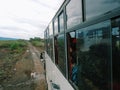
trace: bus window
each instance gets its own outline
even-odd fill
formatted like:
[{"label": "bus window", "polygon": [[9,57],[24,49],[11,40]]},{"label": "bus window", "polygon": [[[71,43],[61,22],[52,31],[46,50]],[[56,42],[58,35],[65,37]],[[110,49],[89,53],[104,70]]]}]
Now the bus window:
[{"label": "bus window", "polygon": [[52,35],[49,39],[49,45],[50,43],[49,48],[51,60],[53,60],[53,37]]},{"label": "bus window", "polygon": [[57,17],[54,21],[54,33],[55,35],[58,34],[58,19]]},{"label": "bus window", "polygon": [[[110,28],[110,21],[108,20],[109,21],[104,21],[104,22],[93,25],[87,27],[76,31],[76,35],[77,43],[76,42],[77,49],[78,65],[78,76],[77,74],[78,80],[78,86],[80,90],[111,90],[111,45]],[[106,35],[106,37],[102,37],[105,35]],[[99,31],[99,35],[98,33]]]},{"label": "bus window", "polygon": [[58,46],[57,37],[56,35],[54,39],[54,43],[55,47],[54,45],[55,49],[55,64],[59,65],[58,64]]},{"label": "bus window", "polygon": [[68,59],[68,77],[70,81],[76,85],[77,85],[78,81],[77,80],[77,68],[78,70],[77,63],[76,59],[77,61],[76,56],[76,41],[75,32],[69,32],[71,33],[67,33],[67,45],[68,49],[67,47]]},{"label": "bus window", "polygon": [[61,12],[58,18],[59,18],[59,32],[63,32],[64,30],[64,19],[63,12]]},{"label": "bus window", "polygon": [[67,29],[68,29],[72,27],[81,23],[82,21],[82,6],[81,2],[82,4],[81,0],[70,0],[70,1],[66,7],[67,21]]},{"label": "bus window", "polygon": [[120,0],[85,0],[86,4],[85,2],[86,6],[85,4],[86,8],[86,18],[87,20],[91,18],[94,18],[95,16],[99,16],[106,13],[111,11],[119,7],[120,7]]},{"label": "bus window", "polygon": [[52,21],[49,26],[49,34],[50,36],[53,35],[53,26]]},{"label": "bus window", "polygon": [[58,66],[60,70],[63,74],[65,77],[66,75],[66,61],[65,56],[66,58],[65,53],[65,39],[64,34],[59,34],[57,39],[58,49],[59,53],[58,51]]},{"label": "bus window", "polygon": [[118,19],[113,19],[112,22],[112,64],[113,68],[112,66],[113,76],[113,83],[112,81],[113,85],[113,90],[120,90],[120,18],[116,18]]}]

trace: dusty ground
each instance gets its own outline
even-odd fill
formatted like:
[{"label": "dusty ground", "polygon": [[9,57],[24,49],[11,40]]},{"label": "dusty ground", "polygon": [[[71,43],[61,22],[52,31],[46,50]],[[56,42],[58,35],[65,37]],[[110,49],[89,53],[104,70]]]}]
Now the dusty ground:
[{"label": "dusty ground", "polygon": [[[42,63],[40,61],[39,56],[39,52],[40,54],[41,49],[39,49],[40,51],[38,51],[30,44],[28,48],[26,50],[22,55],[14,56],[13,58],[15,59],[14,57],[17,57],[16,60],[13,61],[15,62],[9,62],[9,64],[4,64],[7,65],[11,65],[7,67],[4,67],[6,71],[7,72],[3,74],[6,75],[6,77],[1,78],[0,83],[1,81],[0,86],[0,90],[46,90],[47,88],[45,77],[45,73]],[[0,59],[6,58],[3,55],[7,54],[8,51],[4,49],[1,51],[0,49]],[[31,78],[31,72],[36,72],[36,76],[35,78]],[[4,61],[0,60],[0,65],[2,66],[4,63]],[[5,51],[4,52],[4,53],[1,52]],[[9,67],[11,68],[8,68]]]},{"label": "dusty ground", "polygon": [[35,90],[47,90],[47,86],[45,76],[44,66],[40,59],[40,51],[39,51],[33,46],[29,43],[30,52],[31,52],[34,64],[34,69],[36,73],[37,73],[36,78],[35,77],[37,84],[36,82],[36,86]]}]

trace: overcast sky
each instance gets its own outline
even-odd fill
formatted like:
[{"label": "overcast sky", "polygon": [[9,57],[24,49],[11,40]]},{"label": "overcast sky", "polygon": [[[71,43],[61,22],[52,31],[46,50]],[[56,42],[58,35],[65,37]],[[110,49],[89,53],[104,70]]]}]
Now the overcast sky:
[{"label": "overcast sky", "polygon": [[0,37],[9,37],[14,38],[27,39],[35,37],[39,37],[43,38],[44,36],[44,31],[55,14],[64,0],[0,0]]}]

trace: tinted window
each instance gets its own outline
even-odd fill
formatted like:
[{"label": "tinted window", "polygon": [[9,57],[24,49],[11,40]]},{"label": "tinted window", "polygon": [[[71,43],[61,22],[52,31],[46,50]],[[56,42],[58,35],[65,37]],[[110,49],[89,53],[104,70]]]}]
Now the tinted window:
[{"label": "tinted window", "polygon": [[50,23],[49,28],[49,34],[52,35],[53,35],[53,28],[52,23]]},{"label": "tinted window", "polygon": [[112,81],[113,85],[113,90],[120,90],[120,18],[116,18],[118,19],[114,19],[112,22],[112,64],[113,68],[112,66],[113,74],[113,83]]},{"label": "tinted window", "polygon": [[49,29],[47,27],[46,34],[47,39],[49,36]]},{"label": "tinted window", "polygon": [[74,26],[79,24],[82,20],[82,13],[81,0],[70,0],[70,2],[68,4],[66,8],[67,18],[67,28],[70,28]]},{"label": "tinted window", "polygon": [[120,7],[120,0],[86,0],[86,19],[90,19],[89,18],[103,14],[105,14],[105,13],[110,11],[116,8]]},{"label": "tinted window", "polygon": [[63,12],[62,12],[59,17],[59,30],[60,32],[64,31],[64,23]]},{"label": "tinted window", "polygon": [[[88,27],[77,31],[77,50],[78,67],[77,65],[78,69],[77,77],[78,79],[76,81],[78,86],[80,90],[111,90],[111,56],[111,45],[110,28],[110,23],[111,22],[108,21],[104,22],[94,25]],[[102,37],[105,35],[107,35],[106,37]]]},{"label": "tinted window", "polygon": [[58,37],[56,35],[54,38],[54,42],[55,54],[55,64],[59,65],[58,64]]},{"label": "tinted window", "polygon": [[68,59],[67,57],[68,61],[68,75],[69,81],[75,84],[77,84],[76,79],[76,71],[77,67],[75,66],[77,66],[76,55],[76,38],[74,30],[73,32],[71,32],[67,33],[67,53],[68,57],[67,55]]},{"label": "tinted window", "polygon": [[47,34],[45,29],[44,35],[45,43],[44,41],[45,47],[46,52],[47,50]]},{"label": "tinted window", "polygon": [[53,61],[53,38],[51,36],[50,41],[50,49],[49,47],[50,51],[50,56]]},{"label": "tinted window", "polygon": [[46,48],[47,54],[49,52],[48,47],[49,49],[49,31],[47,27],[46,34]]},{"label": "tinted window", "polygon": [[47,52],[50,57],[50,52],[51,54],[50,49],[50,38],[48,38],[47,41]]},{"label": "tinted window", "polygon": [[58,42],[57,40],[58,46],[58,65],[61,70],[65,76],[66,72],[66,67],[65,54],[65,45],[64,38],[64,34],[58,36]]},{"label": "tinted window", "polygon": [[58,34],[58,18],[56,18],[54,22],[54,34]]}]

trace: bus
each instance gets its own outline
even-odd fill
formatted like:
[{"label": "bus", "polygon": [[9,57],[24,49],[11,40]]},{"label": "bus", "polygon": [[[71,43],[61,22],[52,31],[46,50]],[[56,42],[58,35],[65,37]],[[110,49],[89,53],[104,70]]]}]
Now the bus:
[{"label": "bus", "polygon": [[65,0],[47,27],[44,32],[45,44],[45,56],[46,76],[48,86],[48,90],[120,90],[120,0]]}]

